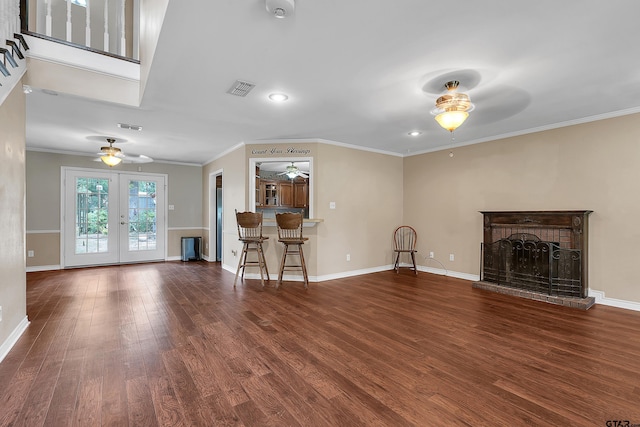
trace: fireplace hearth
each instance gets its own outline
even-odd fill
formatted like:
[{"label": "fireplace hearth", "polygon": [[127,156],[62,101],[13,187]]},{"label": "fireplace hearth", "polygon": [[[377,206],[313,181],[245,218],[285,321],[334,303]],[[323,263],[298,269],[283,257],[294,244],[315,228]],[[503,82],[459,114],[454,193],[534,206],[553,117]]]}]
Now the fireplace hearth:
[{"label": "fireplace hearth", "polygon": [[480,280],[472,285],[477,288],[584,309],[588,309],[594,302],[594,298],[588,296],[588,217],[591,211],[532,211],[482,212],[484,219],[484,240],[481,246],[481,269]]}]

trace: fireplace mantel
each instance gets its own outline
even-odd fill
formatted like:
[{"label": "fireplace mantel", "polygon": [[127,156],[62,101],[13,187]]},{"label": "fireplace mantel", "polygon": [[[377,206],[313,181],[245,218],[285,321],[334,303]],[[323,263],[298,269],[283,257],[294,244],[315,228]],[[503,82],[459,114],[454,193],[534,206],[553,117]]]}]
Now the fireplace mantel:
[{"label": "fireplace mantel", "polygon": [[496,286],[516,290],[516,295],[523,296],[522,293],[541,293],[545,298],[534,298],[552,302],[553,297],[563,301],[570,298],[584,299],[588,297],[588,220],[591,210],[568,210],[566,211],[480,211],[483,215],[483,235],[481,283],[491,283],[491,290]]}]

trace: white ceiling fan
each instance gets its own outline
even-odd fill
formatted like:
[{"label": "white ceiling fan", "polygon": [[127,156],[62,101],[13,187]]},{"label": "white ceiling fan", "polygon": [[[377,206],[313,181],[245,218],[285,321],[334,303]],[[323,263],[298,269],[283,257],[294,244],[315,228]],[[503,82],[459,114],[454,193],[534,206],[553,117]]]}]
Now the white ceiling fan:
[{"label": "white ceiling fan", "polygon": [[120,150],[122,149],[112,146],[117,141],[113,138],[105,138],[110,145],[101,147],[101,151],[97,153],[100,157],[95,160],[101,161],[110,167],[116,166],[122,162],[127,163],[148,163],[153,161],[153,159],[144,155],[126,155]]},{"label": "white ceiling fan", "polygon": [[303,178],[307,178],[310,176],[309,175],[299,170],[300,169],[296,166],[295,166],[294,162],[290,162],[292,164],[287,166],[285,171],[278,174],[276,175],[286,175],[288,178],[293,179],[299,176]]}]

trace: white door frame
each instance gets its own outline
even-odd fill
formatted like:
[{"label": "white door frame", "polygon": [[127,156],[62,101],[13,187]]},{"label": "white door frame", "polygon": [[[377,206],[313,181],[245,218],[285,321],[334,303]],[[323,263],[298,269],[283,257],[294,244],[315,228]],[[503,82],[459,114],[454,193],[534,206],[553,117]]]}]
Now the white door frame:
[{"label": "white door frame", "polygon": [[[66,227],[65,221],[66,199],[65,195],[66,191],[66,184],[65,182],[67,171],[75,171],[95,174],[102,173],[112,174],[118,176],[118,182],[121,174],[129,175],[154,176],[163,177],[164,181],[164,187],[165,196],[164,207],[159,207],[163,212],[165,220],[162,228],[165,237],[164,252],[164,260],[167,260],[168,248],[168,194],[168,174],[127,171],[117,171],[101,169],[96,169],[76,167],[62,166],[60,177],[60,264],[61,268],[66,268],[65,251]],[[117,248],[119,254],[119,244]],[[119,259],[116,263],[120,263]]]},{"label": "white door frame", "polygon": [[[217,236],[219,232],[223,236],[222,230],[217,230],[216,212],[217,208],[216,203],[216,176],[222,176],[223,195],[224,195],[224,182],[223,169],[219,169],[209,174],[209,187],[208,196],[209,216],[208,221],[209,239],[208,237],[209,245],[209,249],[208,262],[216,262],[218,254],[217,253]],[[221,261],[222,265],[224,261],[223,255],[224,253],[224,238],[222,238]],[[224,213],[224,198],[223,196],[222,204],[222,209]],[[223,223],[222,227],[224,228],[224,214],[223,217]]]}]

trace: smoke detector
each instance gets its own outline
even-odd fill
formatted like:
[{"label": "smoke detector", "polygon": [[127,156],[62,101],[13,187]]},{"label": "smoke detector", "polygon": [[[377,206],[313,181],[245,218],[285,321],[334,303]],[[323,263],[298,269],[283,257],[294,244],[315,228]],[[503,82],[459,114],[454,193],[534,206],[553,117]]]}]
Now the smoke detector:
[{"label": "smoke detector", "polygon": [[271,14],[277,18],[284,18],[293,15],[295,7],[295,0],[265,0],[266,10]]}]

